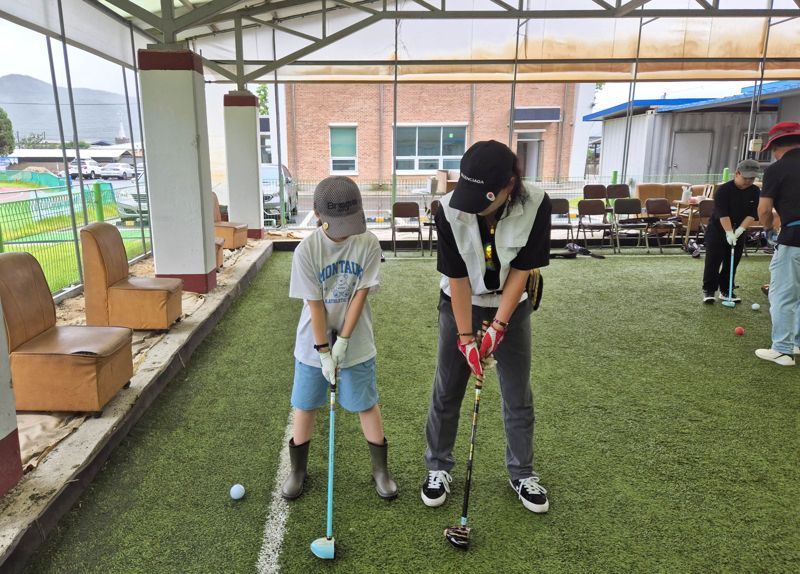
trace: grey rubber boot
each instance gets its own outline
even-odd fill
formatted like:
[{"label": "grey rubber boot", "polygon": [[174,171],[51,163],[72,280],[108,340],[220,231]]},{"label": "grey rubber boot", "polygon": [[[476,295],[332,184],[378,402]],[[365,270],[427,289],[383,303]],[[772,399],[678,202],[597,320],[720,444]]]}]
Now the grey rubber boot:
[{"label": "grey rubber boot", "polygon": [[295,445],[293,439],[290,439],[289,446],[291,469],[289,474],[282,486],[282,495],[285,499],[292,500],[298,498],[303,492],[304,482],[307,476],[306,468],[307,470],[308,453],[310,440],[300,445]]},{"label": "grey rubber boot", "polygon": [[385,438],[382,445],[374,444],[368,441],[375,484],[376,491],[381,498],[388,499],[396,498],[398,494],[397,484],[392,478],[389,472],[387,464],[387,456],[388,444]]}]

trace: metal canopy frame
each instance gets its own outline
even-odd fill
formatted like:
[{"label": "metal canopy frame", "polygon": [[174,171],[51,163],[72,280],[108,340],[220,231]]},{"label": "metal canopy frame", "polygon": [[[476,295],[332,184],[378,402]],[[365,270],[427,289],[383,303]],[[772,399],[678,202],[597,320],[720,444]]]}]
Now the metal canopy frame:
[{"label": "metal canopy frame", "polygon": [[[529,20],[611,19],[633,18],[645,23],[662,18],[764,18],[766,28],[800,18],[800,0],[794,0],[797,8],[753,8],[729,8],[721,7],[719,0],[696,0],[691,8],[657,9],[647,7],[651,0],[586,0],[586,8],[577,10],[549,9],[527,10],[524,0],[492,0],[486,9],[471,11],[449,9],[446,0],[413,0],[416,10],[398,10],[386,0],[281,0],[265,1],[253,7],[240,0],[213,0],[203,3],[181,0],[182,8],[174,8],[172,0],[160,0],[161,10],[152,12],[129,0],[83,0],[106,10],[113,9],[149,35],[160,38],[166,46],[178,44],[189,45],[200,38],[232,36],[231,41],[241,47],[243,30],[265,27],[301,38],[309,44],[276,60],[246,59],[238,52],[236,60],[204,59],[204,64],[230,82],[240,85],[261,80],[284,66],[317,66],[334,64],[338,66],[400,66],[420,64],[438,66],[466,64],[519,66],[529,64],[570,64],[577,60],[503,58],[487,60],[395,60],[299,60],[352,34],[384,20],[515,20],[520,23]],[[766,58],[764,53],[758,57],[740,58],[709,57],[705,58],[641,58],[637,57],[581,59],[581,64],[642,64],[663,62],[754,63],[763,68],[765,62],[797,62],[792,58]],[[361,19],[333,33],[328,33],[328,20],[334,13],[345,9],[363,15]],[[293,28],[292,24],[312,16],[322,16],[318,35]],[[246,72],[244,66],[257,67]]]}]

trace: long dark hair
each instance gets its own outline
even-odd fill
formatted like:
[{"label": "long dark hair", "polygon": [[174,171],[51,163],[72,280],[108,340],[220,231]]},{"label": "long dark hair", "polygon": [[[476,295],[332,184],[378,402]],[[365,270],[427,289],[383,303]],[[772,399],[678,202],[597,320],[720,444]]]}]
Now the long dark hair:
[{"label": "long dark hair", "polygon": [[508,208],[517,204],[524,204],[528,198],[528,194],[524,186],[522,179],[522,171],[519,160],[516,154],[514,154],[514,162],[512,168],[512,174],[515,179],[515,184],[510,193],[509,198],[504,215],[508,213]]}]

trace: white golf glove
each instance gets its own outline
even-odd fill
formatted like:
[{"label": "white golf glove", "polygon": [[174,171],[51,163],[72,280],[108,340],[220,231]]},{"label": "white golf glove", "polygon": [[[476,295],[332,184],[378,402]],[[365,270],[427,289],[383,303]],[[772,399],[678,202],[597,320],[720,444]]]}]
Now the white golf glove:
[{"label": "white golf glove", "polygon": [[320,352],[319,356],[321,364],[321,368],[323,375],[328,382],[335,384],[336,370],[336,365],[331,353],[326,351],[327,352]]},{"label": "white golf glove", "polygon": [[331,350],[331,354],[334,361],[337,366],[343,362],[344,360],[348,345],[349,338],[338,336]]},{"label": "white golf glove", "polygon": [[729,245],[733,247],[736,243],[737,237],[733,231],[726,231],[726,238]]},{"label": "white golf glove", "polygon": [[738,239],[746,230],[746,229],[740,226],[739,228],[738,226],[734,233],[736,239]]}]

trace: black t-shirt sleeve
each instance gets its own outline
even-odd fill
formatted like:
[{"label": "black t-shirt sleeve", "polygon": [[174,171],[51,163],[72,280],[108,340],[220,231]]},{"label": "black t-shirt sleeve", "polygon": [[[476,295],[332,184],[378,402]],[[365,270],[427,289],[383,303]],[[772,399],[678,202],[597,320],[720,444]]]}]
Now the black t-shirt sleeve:
[{"label": "black t-shirt sleeve", "polygon": [[520,270],[527,270],[544,267],[549,264],[550,239],[552,206],[549,196],[545,194],[536,215],[531,233],[525,246],[519,251],[517,255],[510,263],[510,267]]},{"label": "black t-shirt sleeve", "polygon": [[440,208],[437,211],[435,217],[435,223],[437,231],[437,270],[444,275],[450,278],[464,278],[469,276],[466,265],[458,250],[455,238],[450,224],[447,220],[444,214],[444,210]]},{"label": "black t-shirt sleeve", "polygon": [[774,163],[764,171],[761,193],[760,192],[761,197],[771,198],[775,201],[778,197],[782,179],[782,174]]}]

